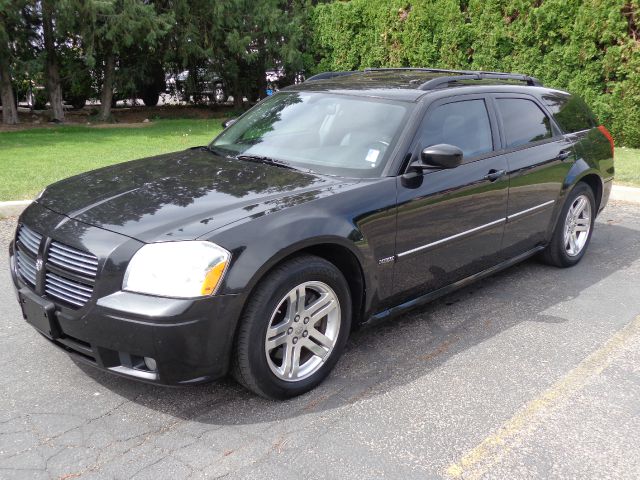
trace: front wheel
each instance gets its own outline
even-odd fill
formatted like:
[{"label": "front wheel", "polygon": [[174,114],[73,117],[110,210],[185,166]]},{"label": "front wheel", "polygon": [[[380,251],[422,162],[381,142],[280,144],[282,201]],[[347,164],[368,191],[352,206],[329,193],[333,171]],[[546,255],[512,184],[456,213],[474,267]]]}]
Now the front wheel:
[{"label": "front wheel", "polygon": [[351,324],[351,300],[348,286],[342,274],[333,264],[321,258],[313,256],[301,256],[279,266],[262,281],[251,295],[240,325],[236,343],[234,375],[239,382],[259,395],[274,399],[284,399],[305,393],[321,383],[335,365],[345,345]]},{"label": "front wheel", "polygon": [[591,239],[596,213],[596,203],[592,189],[585,183],[579,182],[569,194],[561,213],[550,243],[543,252],[542,257],[546,263],[560,267],[569,267],[578,263],[584,255]]}]

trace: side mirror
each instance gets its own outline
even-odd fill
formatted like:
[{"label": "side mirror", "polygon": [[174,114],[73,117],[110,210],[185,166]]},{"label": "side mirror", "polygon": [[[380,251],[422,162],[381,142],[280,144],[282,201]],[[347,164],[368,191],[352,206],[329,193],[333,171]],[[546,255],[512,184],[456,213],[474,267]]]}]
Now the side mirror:
[{"label": "side mirror", "polygon": [[237,120],[237,118],[231,118],[222,123],[222,127],[225,129],[234,124]]},{"label": "side mirror", "polygon": [[454,168],[460,165],[463,159],[463,151],[458,147],[448,144],[437,144],[423,149],[421,153],[421,158],[422,164],[426,167],[436,167],[449,169]]}]

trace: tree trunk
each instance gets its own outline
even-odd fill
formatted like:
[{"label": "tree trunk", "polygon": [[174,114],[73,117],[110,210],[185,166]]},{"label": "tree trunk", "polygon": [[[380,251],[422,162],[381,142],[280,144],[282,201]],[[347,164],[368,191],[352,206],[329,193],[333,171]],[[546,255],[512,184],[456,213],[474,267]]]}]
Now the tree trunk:
[{"label": "tree trunk", "polygon": [[243,90],[242,90],[239,78],[236,76],[232,82],[232,93],[234,100],[234,108],[239,109],[243,107]]},{"label": "tree trunk", "polygon": [[101,106],[98,115],[98,119],[102,121],[106,121],[110,120],[111,114],[111,107],[113,96],[113,84],[115,73],[115,55],[111,52],[107,54],[105,61],[105,66],[102,89],[101,96]]},{"label": "tree trunk", "polygon": [[8,61],[8,56],[0,55],[0,93],[2,101],[3,123],[8,124],[16,124],[19,122],[15,99],[11,81],[10,71]]},{"label": "tree trunk", "polygon": [[64,114],[62,93],[59,70],[55,46],[53,27],[53,15],[54,7],[51,0],[43,0],[42,4],[43,26],[44,39],[46,58],[46,73],[48,94],[50,105],[52,109],[52,121],[62,122],[64,119]]}]

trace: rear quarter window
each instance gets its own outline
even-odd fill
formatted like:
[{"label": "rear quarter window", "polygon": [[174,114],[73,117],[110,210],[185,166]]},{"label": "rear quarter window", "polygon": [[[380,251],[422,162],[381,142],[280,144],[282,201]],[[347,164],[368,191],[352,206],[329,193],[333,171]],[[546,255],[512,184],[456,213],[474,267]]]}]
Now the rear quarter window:
[{"label": "rear quarter window", "polygon": [[597,121],[594,115],[584,101],[578,97],[573,95],[557,93],[557,94],[542,95],[542,102],[548,107],[557,123],[565,133],[572,133],[590,129],[597,126]]},{"label": "rear quarter window", "polygon": [[553,133],[550,119],[537,104],[530,100],[518,98],[498,98],[496,104],[501,117],[506,138],[507,148],[514,148],[544,140],[552,137]]}]

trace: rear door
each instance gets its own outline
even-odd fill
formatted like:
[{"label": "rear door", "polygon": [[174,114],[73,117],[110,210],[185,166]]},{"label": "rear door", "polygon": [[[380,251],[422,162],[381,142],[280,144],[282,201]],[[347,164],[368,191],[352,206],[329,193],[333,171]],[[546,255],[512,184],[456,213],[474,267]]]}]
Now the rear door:
[{"label": "rear door", "polygon": [[441,99],[430,106],[419,128],[411,148],[414,161],[424,147],[442,143],[453,144],[464,151],[463,164],[455,168],[427,170],[422,173],[406,173],[397,177],[398,206],[397,215],[396,264],[394,282],[397,300],[414,297],[424,292],[437,289],[485,269],[498,262],[506,214],[508,185],[506,156],[495,153],[499,140],[496,120],[490,104],[483,95],[465,95]]},{"label": "rear door", "polygon": [[574,160],[573,142],[569,138],[565,138],[554,122],[534,97],[528,95],[508,94],[494,94],[493,99],[500,125],[502,149],[507,158],[509,178],[509,196],[506,222],[503,243],[503,254],[505,258],[513,257],[545,242],[564,180]]}]

